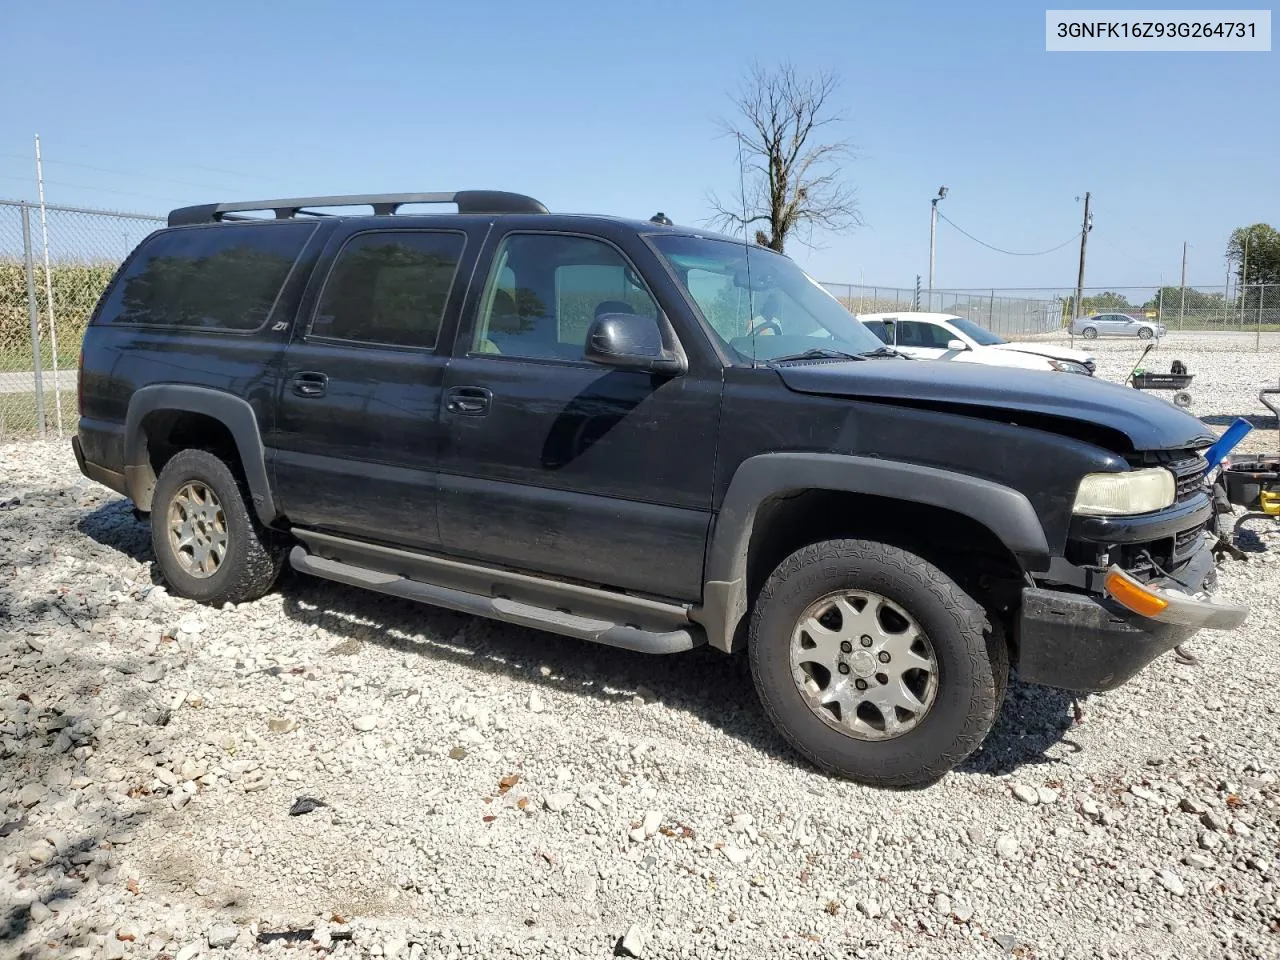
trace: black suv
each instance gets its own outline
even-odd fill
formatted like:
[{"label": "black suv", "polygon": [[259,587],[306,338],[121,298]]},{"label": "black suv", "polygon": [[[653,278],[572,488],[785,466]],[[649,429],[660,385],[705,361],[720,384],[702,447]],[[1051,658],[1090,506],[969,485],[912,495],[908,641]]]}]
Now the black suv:
[{"label": "black suv", "polygon": [[[1114,688],[1200,628],[1234,629],[1247,611],[1209,601],[1214,570],[1204,450],[1214,439],[1201,422],[1158,399],[1088,377],[906,359],[889,350],[786,256],[668,221],[553,214],[519,193],[469,192],[275,200],[182,208],[135,249],[102,296],[83,341],[76,457],[84,474],[126,495],[150,520],[157,563],[175,593],[213,604],[252,600],[271,588],[285,560],[309,574],[466,612],[638,651],[671,654],[705,643],[726,652],[746,649],[762,706],[793,745],[821,768],[877,785],[911,785],[938,778],[979,746],[995,720],[1011,664],[1022,679],[1086,692]],[[421,212],[430,203],[456,203],[457,213]]]}]

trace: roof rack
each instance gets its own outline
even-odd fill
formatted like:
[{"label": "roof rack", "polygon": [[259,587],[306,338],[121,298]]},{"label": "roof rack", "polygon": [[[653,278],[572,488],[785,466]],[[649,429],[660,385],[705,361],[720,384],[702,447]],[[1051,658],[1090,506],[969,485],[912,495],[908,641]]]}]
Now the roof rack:
[{"label": "roof rack", "polygon": [[548,210],[542,203],[531,197],[516,193],[488,190],[469,190],[450,193],[416,193],[355,195],[295,198],[195,205],[174,209],[168,215],[168,226],[175,226],[222,221],[259,219],[235,214],[256,211],[272,211],[277,219],[292,219],[300,214],[316,217],[331,216],[310,207],[371,206],[375,215],[394,215],[401,205],[424,203],[456,203],[458,214],[498,214],[517,213],[548,214]]}]

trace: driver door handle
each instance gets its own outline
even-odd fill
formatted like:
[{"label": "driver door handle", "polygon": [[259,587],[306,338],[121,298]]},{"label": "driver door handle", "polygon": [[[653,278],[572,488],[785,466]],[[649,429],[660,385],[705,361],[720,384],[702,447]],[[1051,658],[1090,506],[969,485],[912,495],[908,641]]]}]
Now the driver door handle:
[{"label": "driver door handle", "polygon": [[492,392],[486,388],[473,386],[460,386],[449,389],[446,396],[446,407],[449,412],[466,416],[486,416],[490,410],[492,398]]},{"label": "driver door handle", "polygon": [[317,398],[325,395],[327,388],[327,375],[321,372],[311,371],[303,371],[294,375],[291,380],[291,389],[295,395],[305,398]]}]

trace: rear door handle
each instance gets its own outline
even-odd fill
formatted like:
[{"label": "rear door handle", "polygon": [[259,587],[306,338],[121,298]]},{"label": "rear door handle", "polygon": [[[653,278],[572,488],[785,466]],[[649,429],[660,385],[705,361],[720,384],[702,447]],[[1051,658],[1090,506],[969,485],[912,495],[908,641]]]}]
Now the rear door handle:
[{"label": "rear door handle", "polygon": [[446,406],[449,412],[467,416],[485,416],[489,412],[492,398],[492,392],[486,388],[470,386],[461,386],[448,389],[446,397]]},{"label": "rear door handle", "polygon": [[317,398],[325,395],[327,388],[327,376],[323,372],[305,371],[294,375],[291,381],[292,390],[295,395],[306,398]]}]

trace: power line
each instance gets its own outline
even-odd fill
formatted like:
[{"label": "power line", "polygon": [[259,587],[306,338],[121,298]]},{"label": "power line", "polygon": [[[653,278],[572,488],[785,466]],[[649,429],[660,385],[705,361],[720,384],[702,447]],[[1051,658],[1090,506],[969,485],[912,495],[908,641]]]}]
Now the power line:
[{"label": "power line", "polygon": [[[221,192],[225,187],[199,182],[137,173],[76,162],[59,160],[45,160],[47,164],[64,166],[114,175],[130,177],[142,177],[146,180],[193,187]],[[0,156],[16,159],[24,159],[15,154],[4,153]]]},{"label": "power line", "polygon": [[[281,183],[279,178],[221,168],[184,163],[183,167],[190,169],[218,173],[234,177]],[[46,163],[57,164],[125,176],[144,176],[136,171],[127,171],[62,160],[45,160]],[[145,175],[150,179],[165,180],[172,183],[212,189],[223,189],[204,183]],[[0,152],[0,157],[22,160],[30,160],[28,156],[6,152]]]},{"label": "power line", "polygon": [[1016,256],[1040,256],[1055,252],[1073,243],[1082,235],[1078,232],[1068,239],[1054,247],[1047,250],[1032,252],[1019,252],[1006,250],[987,243],[975,237],[956,224],[939,211],[938,216],[966,237],[987,248],[1002,254]]},{"label": "power line", "polygon": [[[46,179],[44,184],[60,187],[143,198],[169,202],[177,200],[177,198],[169,197],[91,186],[60,181],[51,181]],[[31,184],[33,178],[26,176],[0,175],[0,179],[12,180]]]}]

